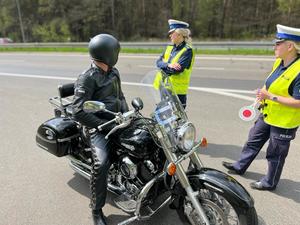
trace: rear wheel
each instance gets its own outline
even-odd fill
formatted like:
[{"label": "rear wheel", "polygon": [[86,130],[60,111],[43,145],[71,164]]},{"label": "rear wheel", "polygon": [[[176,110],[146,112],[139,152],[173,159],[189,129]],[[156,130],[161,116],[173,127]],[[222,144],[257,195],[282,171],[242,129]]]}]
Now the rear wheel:
[{"label": "rear wheel", "polygon": [[[235,204],[221,195],[213,191],[206,189],[198,189],[198,198],[209,221],[211,225],[257,225],[257,216],[255,208],[244,209]],[[184,224],[203,225],[204,223],[196,212],[191,202],[187,196],[180,198],[180,206],[177,210],[178,214],[180,218]]]}]

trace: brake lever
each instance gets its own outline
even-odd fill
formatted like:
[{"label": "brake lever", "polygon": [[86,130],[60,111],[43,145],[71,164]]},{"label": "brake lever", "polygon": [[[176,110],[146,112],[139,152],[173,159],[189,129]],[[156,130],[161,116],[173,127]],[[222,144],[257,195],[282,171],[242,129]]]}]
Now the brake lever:
[{"label": "brake lever", "polygon": [[100,131],[106,126],[112,123],[117,121],[117,118],[114,119],[109,121],[103,124],[98,126],[97,129]]},{"label": "brake lever", "polygon": [[110,131],[105,137],[105,139],[108,139],[109,136],[117,130],[128,126],[131,122],[131,120],[126,120],[128,121],[125,121],[122,123],[116,126],[111,130]]}]

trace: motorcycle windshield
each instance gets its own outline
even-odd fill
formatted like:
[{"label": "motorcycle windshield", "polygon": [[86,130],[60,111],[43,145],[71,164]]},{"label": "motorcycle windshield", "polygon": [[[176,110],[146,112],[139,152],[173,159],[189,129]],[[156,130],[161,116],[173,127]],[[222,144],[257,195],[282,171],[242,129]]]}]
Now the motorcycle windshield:
[{"label": "motorcycle windshield", "polygon": [[142,82],[143,91],[147,91],[146,96],[151,99],[153,105],[152,109],[153,113],[152,117],[160,126],[168,136],[170,141],[171,141],[172,145],[176,145],[176,131],[179,126],[187,121],[187,116],[184,110],[180,101],[177,96],[168,76],[164,74],[160,71],[152,71],[143,78]]}]

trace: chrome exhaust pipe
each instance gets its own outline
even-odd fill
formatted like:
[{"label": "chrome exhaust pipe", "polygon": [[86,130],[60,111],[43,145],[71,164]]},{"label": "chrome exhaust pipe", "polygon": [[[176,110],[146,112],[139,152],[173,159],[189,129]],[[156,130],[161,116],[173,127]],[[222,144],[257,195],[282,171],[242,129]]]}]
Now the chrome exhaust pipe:
[{"label": "chrome exhaust pipe", "polygon": [[74,157],[70,155],[68,155],[67,158],[74,164],[76,164],[82,167],[84,167],[84,168],[89,170],[90,172],[91,170],[91,166],[90,166],[87,164],[82,162]]},{"label": "chrome exhaust pipe", "polygon": [[[91,167],[85,164],[78,160],[77,160],[73,157],[69,157],[70,161],[69,162],[70,167],[77,173],[84,177],[85,178],[89,180],[91,176],[89,172],[85,171],[84,168],[88,169],[91,168]],[[119,195],[123,193],[124,191],[120,187],[113,185],[109,183],[108,182],[107,188],[109,191],[115,194]],[[75,160],[73,161],[74,158]],[[77,163],[78,162],[80,163]]]},{"label": "chrome exhaust pipe", "polygon": [[89,175],[91,174],[85,171],[81,168],[79,167],[82,165],[79,165],[72,161],[70,161],[69,164],[72,169],[76,172],[81,175],[85,178],[89,180],[91,175]]}]

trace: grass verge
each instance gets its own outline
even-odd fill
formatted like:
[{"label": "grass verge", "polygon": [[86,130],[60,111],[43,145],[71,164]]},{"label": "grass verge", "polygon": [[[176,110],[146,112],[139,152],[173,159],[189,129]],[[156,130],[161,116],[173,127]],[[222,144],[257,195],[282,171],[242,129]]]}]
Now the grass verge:
[{"label": "grass verge", "polygon": [[[231,49],[195,49],[196,54],[211,55],[273,55],[273,51],[268,49],[252,49],[248,48],[242,49],[235,48]],[[62,47],[57,48],[53,47],[8,47],[0,46],[0,52],[70,52],[87,53],[87,49],[85,48]],[[154,54],[158,54],[162,53],[164,49],[162,48],[153,49],[137,48],[122,48],[121,51],[123,53],[133,53]]]}]

